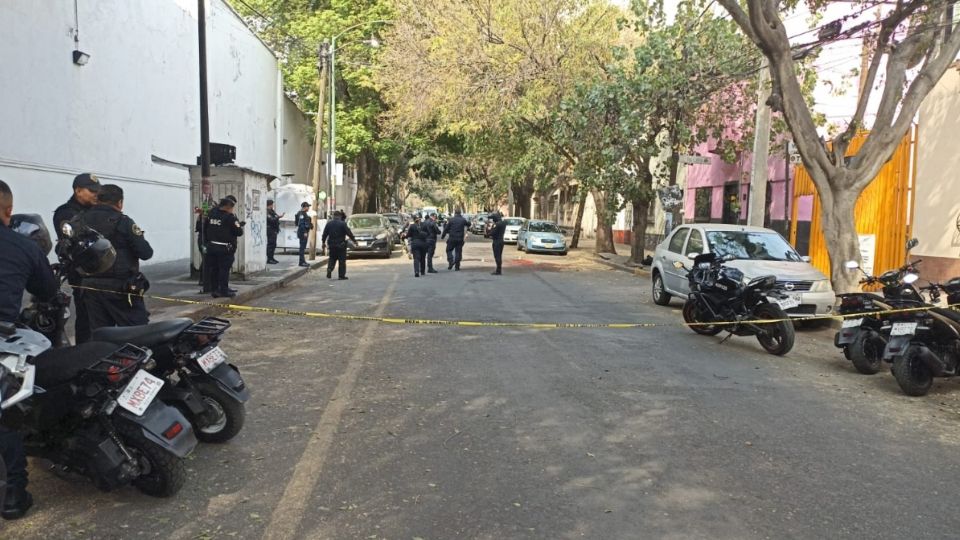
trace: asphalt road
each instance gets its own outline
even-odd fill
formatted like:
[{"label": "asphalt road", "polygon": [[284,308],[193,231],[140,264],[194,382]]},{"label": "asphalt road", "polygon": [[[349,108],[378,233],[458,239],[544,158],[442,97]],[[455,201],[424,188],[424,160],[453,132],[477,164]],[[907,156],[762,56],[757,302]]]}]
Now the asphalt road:
[{"label": "asphalt road", "polygon": [[[58,479],[34,462],[31,487],[38,503],[25,520],[0,525],[3,538],[383,538],[387,539],[512,538],[956,538],[960,523],[957,516],[960,384],[941,381],[929,397],[903,397],[890,375],[858,376],[820,331],[800,333],[796,349],[785,359],[766,355],[754,338],[734,338],[723,344],[679,326],[627,330],[535,329],[407,325],[235,313],[225,348],[244,373],[253,394],[244,431],[230,444],[200,446],[190,458],[188,486],[174,499],[154,500],[129,489],[103,494],[84,481]],[[678,304],[666,309],[651,304],[647,280],[592,263],[586,255],[522,257],[509,245],[504,276],[492,277],[488,244],[470,242],[463,272],[448,272],[438,256],[439,274],[415,279],[407,259],[349,261],[349,281],[328,280],[318,271],[256,303],[299,310],[435,319],[538,322],[679,322]]]}]

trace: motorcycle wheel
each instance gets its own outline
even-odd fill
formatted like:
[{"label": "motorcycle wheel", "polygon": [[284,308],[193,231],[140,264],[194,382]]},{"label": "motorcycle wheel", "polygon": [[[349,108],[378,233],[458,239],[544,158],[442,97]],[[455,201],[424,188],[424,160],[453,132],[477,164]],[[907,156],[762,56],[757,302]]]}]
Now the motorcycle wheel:
[{"label": "motorcycle wheel", "polygon": [[240,432],[245,422],[245,408],[243,403],[238,401],[213,383],[197,383],[196,388],[200,393],[206,406],[219,413],[219,419],[212,424],[202,427],[195,424],[195,434],[200,442],[213,443],[222,443],[230,440]]},{"label": "motorcycle wheel", "polygon": [[184,485],[186,478],[186,470],[183,460],[168,452],[144,437],[141,427],[132,425],[118,425],[117,430],[124,445],[137,460],[143,473],[131,483],[143,493],[150,496],[165,498],[175,495]]},{"label": "motorcycle wheel", "polygon": [[758,319],[765,320],[776,319],[780,321],[775,323],[758,324],[765,332],[757,335],[757,339],[761,345],[768,353],[780,356],[785,355],[793,348],[795,340],[795,332],[792,321],[788,320],[787,314],[778,306],[771,304],[762,304],[755,309],[754,314]]},{"label": "motorcycle wheel", "polygon": [[[682,312],[685,323],[696,323],[701,322],[697,320],[696,300],[692,299],[688,299],[684,304]],[[709,325],[694,324],[688,327],[697,334],[712,336],[717,334],[722,331],[722,327],[719,326]]]},{"label": "motorcycle wheel", "polygon": [[856,336],[853,341],[847,348],[849,352],[849,358],[858,372],[862,374],[869,375],[876,374],[882,369],[883,357],[885,346],[883,339],[871,331],[861,331]]},{"label": "motorcycle wheel", "polygon": [[915,348],[909,347],[907,351],[902,355],[897,357],[893,365],[893,374],[898,384],[906,395],[911,396],[922,396],[928,394],[933,382],[933,373],[915,356]]}]

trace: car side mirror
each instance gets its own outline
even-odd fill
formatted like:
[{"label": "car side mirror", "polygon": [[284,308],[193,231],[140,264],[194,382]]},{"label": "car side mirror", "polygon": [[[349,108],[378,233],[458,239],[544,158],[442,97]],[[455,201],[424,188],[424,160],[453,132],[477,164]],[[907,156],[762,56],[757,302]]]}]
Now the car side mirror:
[{"label": "car side mirror", "polygon": [[696,258],[696,257],[700,255],[700,253],[696,252],[691,252],[687,254],[687,257],[692,260]]},{"label": "car side mirror", "polygon": [[850,260],[845,263],[845,268],[849,270],[855,270],[861,267],[857,261]]},{"label": "car side mirror", "polygon": [[801,256],[801,261],[806,263],[810,263],[811,261],[811,257],[809,256]]}]

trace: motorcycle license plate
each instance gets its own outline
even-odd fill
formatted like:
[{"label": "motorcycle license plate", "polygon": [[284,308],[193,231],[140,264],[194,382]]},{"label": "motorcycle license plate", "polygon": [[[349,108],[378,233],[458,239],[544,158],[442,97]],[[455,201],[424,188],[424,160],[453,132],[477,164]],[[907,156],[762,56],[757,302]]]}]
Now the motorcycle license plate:
[{"label": "motorcycle license plate", "polygon": [[120,406],[138,416],[143,414],[158,394],[164,382],[163,380],[154,376],[143,370],[139,370],[133,377],[130,382],[119,396],[117,401]]},{"label": "motorcycle license plate", "polygon": [[205,373],[209,373],[218,366],[226,361],[227,357],[226,353],[219,347],[215,347],[200,357],[199,357],[197,361],[199,365],[204,371]]},{"label": "motorcycle license plate", "polygon": [[893,323],[891,330],[891,336],[896,336],[913,335],[916,333],[917,323],[913,322],[908,323]]},{"label": "motorcycle license plate", "polygon": [[800,305],[799,299],[791,295],[781,299],[776,300],[777,304],[784,310],[792,309]]},{"label": "motorcycle license plate", "polygon": [[864,318],[858,318],[856,319],[847,319],[843,320],[842,324],[842,328],[857,328],[861,326]]}]

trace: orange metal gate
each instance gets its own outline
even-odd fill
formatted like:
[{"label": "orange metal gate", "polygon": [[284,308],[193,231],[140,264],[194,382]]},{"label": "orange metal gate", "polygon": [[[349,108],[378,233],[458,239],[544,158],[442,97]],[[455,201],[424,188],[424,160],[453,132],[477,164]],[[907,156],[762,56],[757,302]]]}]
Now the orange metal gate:
[{"label": "orange metal gate", "polygon": [[[873,269],[875,274],[902,265],[906,258],[905,243],[910,236],[912,221],[912,195],[916,129],[912,129],[904,138],[889,161],[884,165],[874,180],[859,197],[855,209],[855,223],[859,235],[875,235],[875,251],[873,255]],[[811,263],[830,277],[830,261],[821,227],[821,204],[812,179],[802,165],[798,165],[795,171],[790,238],[792,245],[807,244]],[[812,212],[809,224],[798,221],[801,198],[812,196]],[[847,155],[854,155],[861,148],[867,137],[866,133],[861,133],[851,142]]]}]

